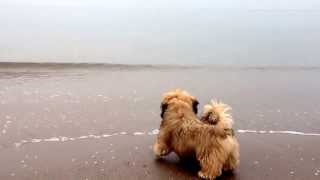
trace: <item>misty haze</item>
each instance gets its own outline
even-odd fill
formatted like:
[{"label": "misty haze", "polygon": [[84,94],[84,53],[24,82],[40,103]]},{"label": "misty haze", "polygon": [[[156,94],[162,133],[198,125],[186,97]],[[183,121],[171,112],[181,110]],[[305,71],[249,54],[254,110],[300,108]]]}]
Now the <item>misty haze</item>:
[{"label": "misty haze", "polygon": [[0,5],[0,62],[95,62],[129,64],[197,64],[248,65],[252,66],[271,65],[293,65],[316,66],[320,65],[319,59],[320,35],[320,3],[314,0],[310,0],[306,3],[298,0],[279,2],[275,0],[269,1],[262,1],[260,5],[251,0],[238,2],[234,1],[214,2],[205,0],[195,1],[156,1],[140,0],[133,2],[128,0],[120,1],[105,1],[64,0],[48,1],[32,0],[28,1],[16,0],[1,0]]}]

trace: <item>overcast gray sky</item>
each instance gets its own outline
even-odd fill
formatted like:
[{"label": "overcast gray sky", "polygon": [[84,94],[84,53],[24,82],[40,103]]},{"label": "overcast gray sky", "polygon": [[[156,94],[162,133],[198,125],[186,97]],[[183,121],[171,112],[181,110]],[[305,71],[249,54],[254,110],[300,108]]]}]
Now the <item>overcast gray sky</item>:
[{"label": "overcast gray sky", "polygon": [[320,0],[225,0],[218,1],[206,0],[112,0],[0,0],[0,61],[70,62],[98,62],[160,64],[229,64],[252,65],[320,65],[320,53],[319,49],[320,45]]}]

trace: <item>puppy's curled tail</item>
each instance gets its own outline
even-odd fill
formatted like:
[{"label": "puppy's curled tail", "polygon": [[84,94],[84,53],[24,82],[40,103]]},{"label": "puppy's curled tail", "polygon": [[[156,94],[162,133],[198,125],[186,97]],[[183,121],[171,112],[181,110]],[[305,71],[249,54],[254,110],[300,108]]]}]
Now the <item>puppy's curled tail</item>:
[{"label": "puppy's curled tail", "polygon": [[[220,122],[222,122],[229,127],[223,127],[225,128],[232,128],[233,122],[231,114],[229,112],[232,108],[228,105],[220,101],[215,100],[211,100],[211,104],[208,104],[204,106],[204,113],[201,119],[201,120],[205,122],[214,125],[216,125]],[[226,123],[228,124],[225,124]]]}]

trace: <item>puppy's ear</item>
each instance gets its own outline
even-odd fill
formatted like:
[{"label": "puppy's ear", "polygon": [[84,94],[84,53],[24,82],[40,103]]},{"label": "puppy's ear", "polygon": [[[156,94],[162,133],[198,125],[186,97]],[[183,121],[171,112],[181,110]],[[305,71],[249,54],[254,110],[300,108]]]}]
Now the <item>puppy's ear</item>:
[{"label": "puppy's ear", "polygon": [[195,99],[193,102],[192,106],[193,108],[194,113],[197,114],[198,113],[198,109],[199,101]]},{"label": "puppy's ear", "polygon": [[168,104],[166,103],[161,103],[161,114],[160,115],[162,119],[164,116],[164,114],[167,108],[168,108]]}]

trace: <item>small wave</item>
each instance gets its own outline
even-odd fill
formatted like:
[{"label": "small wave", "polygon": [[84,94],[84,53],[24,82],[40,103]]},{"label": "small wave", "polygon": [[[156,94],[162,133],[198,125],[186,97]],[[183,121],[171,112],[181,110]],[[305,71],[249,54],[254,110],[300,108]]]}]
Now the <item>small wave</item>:
[{"label": "small wave", "polygon": [[307,133],[296,131],[287,131],[289,130],[282,131],[266,130],[239,130],[236,132],[241,133],[248,133],[265,134],[286,134],[293,135],[310,136],[320,136],[320,134],[316,133]]},{"label": "small wave", "polygon": [[[156,135],[159,133],[159,129],[154,129],[148,132],[138,132],[140,131],[130,133],[123,131],[118,133],[108,134],[95,135],[93,134],[86,135],[75,137],[67,137],[63,136],[47,138],[43,139],[37,138],[26,140],[22,140],[18,142],[14,143],[16,147],[19,147],[26,144],[32,143],[53,142],[66,142],[80,140],[92,139],[96,139],[109,138],[115,136],[138,136],[147,135],[151,136]],[[320,134],[316,133],[307,133],[296,131],[291,131],[287,130],[283,131],[267,130],[246,130],[240,129],[236,131],[239,133],[245,133],[266,134],[286,134],[290,135],[311,136],[320,136]]]},{"label": "small wave", "polygon": [[52,137],[43,139],[37,138],[26,140],[22,140],[18,142],[14,143],[16,147],[19,147],[25,144],[33,143],[50,142],[65,142],[79,140],[92,139],[96,139],[107,138],[115,136],[120,136],[129,135],[133,136],[150,135],[154,135],[158,134],[159,130],[157,129],[155,129],[151,131],[146,133],[147,132],[136,132],[130,133],[123,131],[118,133],[118,132],[112,134],[108,134],[94,135],[95,134],[84,135],[76,137],[64,137],[66,136]]},{"label": "small wave", "polygon": [[105,63],[80,63],[64,62],[60,63],[50,62],[45,62],[41,63],[37,62],[6,62],[2,61],[4,62],[0,62],[0,72],[14,72],[25,71],[30,73],[33,72],[43,71],[48,72],[60,70],[81,69],[89,70],[92,69],[97,70],[101,69],[120,70],[133,70],[148,69],[159,70],[166,69],[164,70],[173,69],[199,69],[222,70],[257,70],[261,71],[268,70],[279,70],[283,71],[292,70],[300,70],[307,71],[311,70],[316,71],[320,70],[320,65],[311,65],[307,66],[301,65],[272,65],[268,66],[264,65],[258,66],[260,65],[225,65],[203,64],[199,64],[195,65],[191,64],[190,65],[186,64],[127,64]]}]

